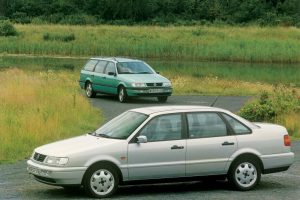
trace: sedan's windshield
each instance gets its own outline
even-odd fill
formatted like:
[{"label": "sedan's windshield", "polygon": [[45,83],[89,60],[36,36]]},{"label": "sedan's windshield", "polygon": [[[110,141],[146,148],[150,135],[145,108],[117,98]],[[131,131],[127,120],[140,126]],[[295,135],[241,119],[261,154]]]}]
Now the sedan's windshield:
[{"label": "sedan's windshield", "polygon": [[153,74],[154,72],[151,68],[150,66],[143,62],[119,62],[117,65],[117,69],[119,74]]},{"label": "sedan's windshield", "polygon": [[130,111],[128,111],[113,119],[98,129],[94,134],[97,136],[108,138],[121,139],[127,139],[130,134],[140,125],[148,118],[148,116],[144,114]]}]

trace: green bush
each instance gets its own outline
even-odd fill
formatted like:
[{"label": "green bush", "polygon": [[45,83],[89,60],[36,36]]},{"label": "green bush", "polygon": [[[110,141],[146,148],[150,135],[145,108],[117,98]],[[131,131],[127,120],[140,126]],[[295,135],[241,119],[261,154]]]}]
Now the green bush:
[{"label": "green bush", "polygon": [[294,112],[298,112],[300,107],[300,100],[298,96],[294,90],[282,85],[277,85],[279,86],[274,87],[274,91],[270,94],[266,92],[262,92],[259,97],[260,98],[253,101],[247,104],[239,111],[239,115],[248,120],[253,121],[268,121],[270,122],[279,121],[281,117]]},{"label": "green bush", "polygon": [[46,33],[43,35],[43,39],[46,41],[56,41],[69,42],[75,40],[75,36],[74,33],[66,34],[54,34]]},{"label": "green bush", "polygon": [[13,25],[10,21],[6,20],[2,20],[1,22],[0,20],[0,36],[13,36],[17,34],[17,33]]},{"label": "green bush", "polygon": [[97,24],[97,20],[96,17],[82,14],[77,14],[73,15],[68,15],[63,17],[63,18],[58,22],[62,24],[79,25],[83,25],[90,24],[92,25]]},{"label": "green bush", "polygon": [[27,24],[31,23],[30,17],[26,14],[28,13],[20,12],[15,12],[14,14],[13,12],[11,19],[12,19],[14,23]]},{"label": "green bush", "polygon": [[274,121],[275,115],[276,114],[274,108],[267,92],[262,92],[260,96],[259,100],[256,100],[248,104],[247,104],[240,110],[239,115],[244,118],[249,120],[250,121]]}]

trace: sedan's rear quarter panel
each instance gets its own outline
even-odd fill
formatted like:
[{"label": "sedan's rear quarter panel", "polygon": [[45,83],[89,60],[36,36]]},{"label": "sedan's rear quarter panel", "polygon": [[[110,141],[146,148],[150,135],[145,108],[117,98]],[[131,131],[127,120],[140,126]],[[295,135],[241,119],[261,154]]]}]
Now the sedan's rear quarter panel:
[{"label": "sedan's rear quarter panel", "polygon": [[284,146],[284,135],[288,134],[285,128],[281,126],[270,124],[259,124],[260,128],[253,129],[253,132],[250,134],[242,135],[238,135],[237,138],[238,146],[238,150],[232,155],[231,160],[232,161],[239,156],[246,153],[250,153],[256,155],[261,159],[263,166],[263,171],[265,170],[278,168],[290,166],[293,162],[294,158],[294,154],[291,151],[290,146]]}]

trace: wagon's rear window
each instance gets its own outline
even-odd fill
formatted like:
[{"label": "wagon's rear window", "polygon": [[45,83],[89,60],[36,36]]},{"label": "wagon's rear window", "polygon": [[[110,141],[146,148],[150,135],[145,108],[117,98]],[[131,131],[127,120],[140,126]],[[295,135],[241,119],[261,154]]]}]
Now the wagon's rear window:
[{"label": "wagon's rear window", "polygon": [[84,67],[84,70],[91,71],[93,71],[95,66],[96,65],[98,61],[96,60],[89,60]]}]

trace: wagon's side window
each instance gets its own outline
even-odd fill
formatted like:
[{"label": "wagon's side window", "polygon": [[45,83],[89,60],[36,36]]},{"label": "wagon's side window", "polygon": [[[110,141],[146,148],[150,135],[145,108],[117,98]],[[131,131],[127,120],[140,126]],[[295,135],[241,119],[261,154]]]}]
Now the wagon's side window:
[{"label": "wagon's side window", "polygon": [[159,141],[176,140],[181,139],[181,132],[182,128],[181,123],[181,114],[172,114],[168,115],[164,115],[156,117],[149,122],[142,130],[139,135],[143,135],[146,136],[148,141],[150,142]]},{"label": "wagon's side window", "polygon": [[106,67],[105,72],[105,74],[109,74],[109,72],[116,73],[116,71],[115,64],[113,62],[109,62]]},{"label": "wagon's side window", "polygon": [[187,114],[189,133],[189,138],[202,138],[211,137],[226,136],[227,134],[227,127],[225,123],[217,113],[209,112],[203,112],[201,113],[191,113]]},{"label": "wagon's side window", "polygon": [[86,63],[86,64],[84,68],[84,70],[89,71],[93,71],[95,66],[96,65],[98,61],[96,60],[92,60],[94,59],[90,60]]},{"label": "wagon's side window", "polygon": [[95,68],[95,72],[100,73],[104,73],[105,66],[107,65],[107,61],[100,60],[96,66]]},{"label": "wagon's side window", "polygon": [[223,113],[224,114],[222,114],[224,118],[225,118],[232,128],[234,130],[235,134],[247,134],[251,133],[251,130],[240,122],[232,117],[228,115]]}]

